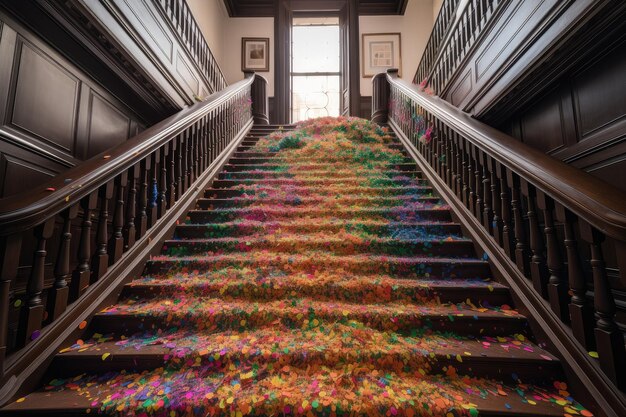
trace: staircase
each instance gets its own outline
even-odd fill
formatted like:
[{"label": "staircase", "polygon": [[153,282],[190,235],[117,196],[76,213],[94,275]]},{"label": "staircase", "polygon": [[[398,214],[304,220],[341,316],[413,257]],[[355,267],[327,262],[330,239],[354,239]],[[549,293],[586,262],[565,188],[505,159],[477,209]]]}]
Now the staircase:
[{"label": "staircase", "polygon": [[464,237],[461,227],[391,131],[358,119],[321,119],[295,131],[293,126],[255,126],[170,240],[164,242],[162,254],[149,261],[142,276],[126,285],[117,303],[98,313],[86,326],[85,338],[63,348],[55,357],[40,389],[4,407],[0,415],[66,416],[95,414],[144,416],[231,415],[311,415],[558,416],[593,415],[570,397],[558,359],[535,343],[526,318],[515,309],[507,287],[491,279],[489,262],[471,240]]}]

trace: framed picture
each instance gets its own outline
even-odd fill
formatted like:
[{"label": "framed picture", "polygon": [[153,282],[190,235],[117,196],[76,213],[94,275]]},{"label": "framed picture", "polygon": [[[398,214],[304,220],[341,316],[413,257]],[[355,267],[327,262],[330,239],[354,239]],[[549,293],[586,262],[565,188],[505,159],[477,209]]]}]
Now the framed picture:
[{"label": "framed picture", "polygon": [[259,72],[265,72],[269,71],[269,38],[242,38],[242,71],[251,70]]},{"label": "framed picture", "polygon": [[362,49],[361,53],[362,59],[362,77],[372,77],[379,72],[383,72],[390,68],[397,68],[399,71],[399,76],[401,76],[401,33],[375,33],[365,34],[362,34]]}]

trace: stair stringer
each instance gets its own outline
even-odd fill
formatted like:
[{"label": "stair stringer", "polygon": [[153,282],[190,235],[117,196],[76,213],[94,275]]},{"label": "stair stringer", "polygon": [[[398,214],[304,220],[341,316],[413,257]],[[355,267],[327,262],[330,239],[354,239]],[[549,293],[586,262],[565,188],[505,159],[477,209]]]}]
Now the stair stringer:
[{"label": "stair stringer", "polygon": [[599,365],[577,341],[568,327],[564,326],[545,300],[532,288],[532,282],[519,271],[514,262],[510,259],[467,208],[447,186],[445,182],[427,162],[398,126],[391,119],[387,122],[404,146],[408,154],[416,163],[436,191],[448,204],[454,217],[462,226],[465,232],[483,251],[487,255],[494,279],[510,288],[511,295],[519,311],[526,316],[532,331],[538,343],[545,343],[550,351],[560,359],[571,389],[580,398],[584,398],[588,401],[587,405],[596,416],[611,417],[626,416],[626,395],[619,390],[602,371]]},{"label": "stair stringer", "polygon": [[253,126],[253,119],[250,120],[228,146],[200,176],[197,180],[182,196],[173,208],[168,210],[146,234],[136,241],[134,246],[125,253],[120,261],[110,266],[106,274],[88,288],[85,292],[75,303],[71,304],[59,319],[43,330],[36,343],[32,343],[23,350],[18,357],[8,361],[5,375],[11,375],[0,389],[0,407],[33,390],[40,385],[53,359],[62,345],[79,338],[83,331],[78,329],[82,321],[89,322],[97,312],[117,300],[125,284],[141,274],[149,258],[160,253],[164,241],[172,237],[178,222],[184,220],[190,210],[195,206],[205,189],[221,171]]}]

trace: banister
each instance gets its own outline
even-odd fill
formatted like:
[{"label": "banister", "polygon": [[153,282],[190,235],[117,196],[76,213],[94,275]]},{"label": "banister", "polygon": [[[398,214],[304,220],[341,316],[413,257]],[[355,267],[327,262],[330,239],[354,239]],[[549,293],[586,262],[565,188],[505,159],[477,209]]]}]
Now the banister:
[{"label": "banister", "polygon": [[215,110],[237,94],[250,87],[255,79],[255,74],[248,74],[248,78],[240,81],[210,96],[204,101],[193,105],[154,125],[112,149],[104,152],[70,169],[31,191],[0,199],[0,236],[7,235],[30,228],[59,213],[66,208],[74,204],[102,185],[112,180],[118,175],[149,155],[173,137],[181,133],[186,127]]},{"label": "banister", "polygon": [[607,235],[619,240],[626,241],[626,193],[607,183],[587,173],[549,156],[479,121],[438,97],[426,94],[417,86],[396,77],[397,72],[390,70],[387,75],[387,81],[393,85],[429,112],[463,135],[470,142],[541,189],[576,214]]},{"label": "banister", "polygon": [[443,100],[422,91],[422,87],[397,79],[397,69],[374,77],[372,109],[377,121],[389,123],[431,180],[465,221],[464,223],[494,260],[501,277],[530,303],[537,323],[554,336],[555,345],[568,346],[563,365],[583,381],[589,374],[607,395],[600,399],[626,410],[626,350],[621,326],[626,325],[618,312],[617,291],[626,281],[626,193],[582,171],[550,157],[479,121]]}]

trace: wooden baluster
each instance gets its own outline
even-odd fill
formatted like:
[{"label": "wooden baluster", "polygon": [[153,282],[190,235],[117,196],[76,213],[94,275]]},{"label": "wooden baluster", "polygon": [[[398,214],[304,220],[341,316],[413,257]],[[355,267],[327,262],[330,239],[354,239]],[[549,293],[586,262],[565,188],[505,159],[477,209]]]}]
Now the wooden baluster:
[{"label": "wooden baluster", "polygon": [[190,169],[188,165],[189,159],[188,155],[189,151],[190,133],[188,128],[182,133],[181,152],[181,169],[182,193],[186,192],[189,186],[189,169]]},{"label": "wooden baluster", "polygon": [[158,200],[159,196],[158,183],[160,159],[160,153],[156,151],[150,156],[152,157],[151,161],[152,161],[150,172],[150,180],[148,192],[148,229],[154,226],[158,218]]},{"label": "wooden baluster", "polygon": [[151,156],[147,156],[144,160],[140,162],[140,184],[138,200],[139,204],[139,208],[136,223],[136,237],[140,238],[145,235],[148,227],[149,184],[148,180],[151,163]]},{"label": "wooden baluster", "polygon": [[76,268],[73,272],[70,288],[70,299],[73,301],[80,297],[89,285],[91,273],[90,265],[91,245],[92,211],[96,209],[98,193],[94,192],[85,197],[80,201],[80,205],[83,211],[83,216],[81,224],[81,230],[77,256],[78,264]]},{"label": "wooden baluster", "polygon": [[461,145],[460,141],[459,136],[456,132],[452,132],[452,135],[454,142],[456,166],[455,170],[456,194],[459,200],[462,200],[463,196],[463,190],[462,177],[464,172],[464,168],[462,162],[462,156]]},{"label": "wooden baluster", "polygon": [[109,246],[109,264],[112,265],[120,259],[124,251],[124,235],[123,233],[125,224],[124,211],[126,190],[126,186],[128,181],[128,171],[125,171],[115,178],[116,193],[117,197],[116,198],[113,219],[113,228],[111,237],[108,242]]},{"label": "wooden baluster", "polygon": [[475,189],[472,185],[474,182],[474,168],[475,162],[473,158],[473,153],[472,146],[469,141],[465,141],[466,146],[466,150],[468,157],[467,171],[468,187],[468,197],[469,209],[472,213],[472,214],[476,215],[475,209],[476,207],[476,194]]},{"label": "wooden baluster", "polygon": [[548,285],[548,298],[552,309],[562,322],[569,323],[568,300],[568,285],[563,276],[563,265],[556,231],[556,227],[554,223],[553,214],[555,208],[554,201],[543,192],[537,191],[537,201],[538,207],[544,212],[544,230],[546,241],[546,264],[549,272]]},{"label": "wooden baluster", "polygon": [[483,211],[483,203],[482,180],[482,168],[480,158],[480,150],[474,146],[473,150],[474,168],[474,173],[475,193],[476,197],[475,204],[474,214],[478,221],[482,223]]},{"label": "wooden baluster", "polygon": [[544,244],[537,213],[536,194],[536,188],[523,179],[521,183],[523,194],[527,197],[528,207],[529,236],[530,247],[532,254],[530,265],[530,273],[534,288],[542,297],[547,299],[548,295],[547,291],[548,277],[548,273],[544,255]]},{"label": "wooden baluster", "polygon": [[186,154],[187,158],[186,167],[187,169],[186,174],[186,178],[187,190],[194,181],[194,163],[193,159],[195,134],[194,128],[193,126],[188,129],[188,134],[186,144],[187,142],[187,152]]},{"label": "wooden baluster", "polygon": [[206,118],[202,118],[199,122],[200,126],[200,140],[199,163],[199,173],[203,173],[207,167],[207,162],[206,164],[207,158],[206,152],[207,146],[207,131]]},{"label": "wooden baluster", "polygon": [[511,208],[513,217],[514,225],[515,257],[516,264],[519,270],[522,271],[525,275],[529,275],[528,254],[528,248],[526,238],[525,226],[523,220],[520,186],[520,180],[518,176],[511,171],[507,169],[507,180],[511,188]]},{"label": "wooden baluster", "polygon": [[160,171],[159,190],[159,194],[157,204],[158,217],[160,218],[164,216],[167,210],[168,197],[167,193],[168,189],[168,181],[167,177],[169,164],[170,162],[168,158],[170,146],[170,144],[168,143],[162,146],[160,150]]},{"label": "wooden baluster", "polygon": [[491,224],[492,224],[493,235],[496,242],[499,246],[503,247],[502,234],[502,222],[501,213],[502,211],[500,195],[500,183],[498,179],[498,166],[494,158],[489,157],[489,163],[488,163],[490,175],[491,191],[492,211],[493,215]]},{"label": "wooden baluster", "polygon": [[34,235],[37,241],[36,248],[33,257],[31,272],[28,281],[26,291],[26,302],[21,309],[17,337],[17,345],[21,347],[40,336],[44,315],[44,307],[42,299],[42,293],[44,284],[46,249],[46,242],[52,236],[54,229],[54,218],[51,218],[35,228]]},{"label": "wooden baluster", "polygon": [[491,197],[492,194],[491,185],[490,158],[484,152],[480,152],[480,160],[482,167],[482,179],[483,201],[483,208],[482,223],[484,228],[491,234],[493,234],[493,229],[492,225],[493,217],[493,213],[491,205],[492,204]]},{"label": "wooden baluster", "polygon": [[139,177],[141,168],[140,164],[135,164],[129,171],[129,177],[130,181],[126,217],[126,222],[124,228],[124,243],[126,251],[133,246],[134,246],[136,238],[136,230],[135,221],[137,214],[136,215],[137,199],[137,180]]},{"label": "wooden baluster", "polygon": [[495,160],[497,177],[498,177],[500,185],[500,212],[502,236],[501,245],[509,258],[514,260],[513,239],[513,235],[511,223],[512,216],[511,213],[511,203],[509,197],[509,188],[507,182],[507,178],[506,169],[497,161]]},{"label": "wooden baluster", "polygon": [[462,165],[461,176],[460,174],[462,184],[461,199],[463,203],[466,207],[469,207],[469,194],[470,192],[468,184],[468,173],[469,169],[468,166],[469,162],[469,158],[468,154],[466,150],[466,143],[464,138],[460,135],[458,135],[459,144],[461,152],[462,158]]},{"label": "wooden baluster", "polygon": [[0,376],[4,375],[4,365],[7,354],[8,346],[9,320],[9,314],[10,310],[13,306],[10,302],[11,285],[15,281],[19,265],[22,239],[22,234],[13,234],[0,237]]},{"label": "wooden baluster", "polygon": [[67,306],[69,297],[69,292],[68,281],[71,277],[70,263],[71,253],[71,230],[72,220],[76,218],[79,208],[78,203],[64,210],[62,214],[63,222],[57,256],[54,268],[54,282],[53,286],[48,293],[47,309],[48,313],[48,322],[53,322],[64,312]]},{"label": "wooden baluster", "polygon": [[100,212],[98,216],[96,238],[96,250],[91,260],[92,268],[91,266],[92,272],[90,282],[93,283],[95,282],[106,273],[109,263],[109,257],[107,249],[108,235],[108,220],[109,216],[108,209],[108,204],[113,194],[113,182],[109,182],[99,189],[100,205]]},{"label": "wooden baluster", "polygon": [[571,299],[568,308],[572,331],[576,339],[588,350],[595,350],[595,341],[593,333],[594,323],[593,310],[587,298],[587,285],[574,231],[573,225],[576,221],[576,216],[573,214],[562,205],[557,203],[555,206],[556,219],[564,225],[564,241],[567,263],[567,273],[569,285],[571,293]]},{"label": "wooden baluster", "polygon": [[595,336],[598,355],[601,368],[612,381],[621,389],[626,388],[626,354],[623,336],[615,320],[616,308],[614,296],[607,275],[601,245],[605,238],[603,234],[584,221],[580,220],[581,237],[590,244],[591,252],[591,257],[590,261],[592,272],[594,288],[594,302],[596,323]]},{"label": "wooden baluster", "polygon": [[443,155],[444,160],[444,164],[443,168],[445,169],[444,173],[444,177],[447,185],[452,191],[454,188],[453,177],[452,162],[453,160],[452,155],[452,149],[451,136],[449,131],[446,130],[444,140],[445,147]]},{"label": "wooden baluster", "polygon": [[175,138],[170,142],[171,146],[169,152],[169,161],[168,172],[169,184],[167,197],[168,203],[168,207],[173,207],[176,201],[177,195],[177,172],[176,165],[179,146],[178,145],[179,138]]}]

